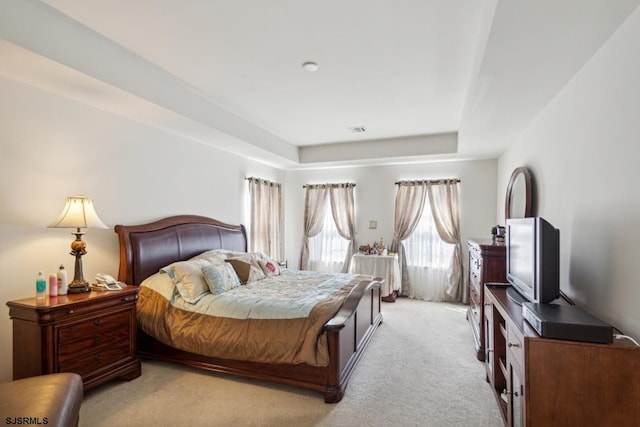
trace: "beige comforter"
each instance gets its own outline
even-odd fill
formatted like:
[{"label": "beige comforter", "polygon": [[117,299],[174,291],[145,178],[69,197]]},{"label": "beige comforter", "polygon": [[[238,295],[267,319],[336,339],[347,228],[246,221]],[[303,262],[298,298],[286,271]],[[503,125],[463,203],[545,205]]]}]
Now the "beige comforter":
[{"label": "beige comforter", "polygon": [[[278,364],[295,364],[304,363],[316,366],[327,366],[329,361],[326,335],[322,326],[336,314],[352,289],[360,280],[370,280],[371,276],[355,275],[342,275],[341,280],[346,284],[337,289],[321,285],[285,284],[291,278],[276,276],[230,291],[221,296],[205,297],[195,305],[187,304],[182,301],[166,274],[159,273],[141,285],[137,307],[138,324],[145,333],[172,347],[193,353],[218,358]],[[265,306],[272,305],[294,307],[292,311],[279,316],[266,313]],[[282,298],[275,298],[273,289],[282,286],[284,293]],[[242,307],[239,311],[229,307],[235,299]],[[304,274],[297,272],[295,280],[304,280]],[[313,304],[307,310],[300,308],[308,305],[311,298]],[[246,312],[246,315],[229,315],[229,313]],[[318,282],[319,274],[309,274]],[[224,302],[224,310],[215,309]],[[324,288],[324,294],[317,288]]]}]

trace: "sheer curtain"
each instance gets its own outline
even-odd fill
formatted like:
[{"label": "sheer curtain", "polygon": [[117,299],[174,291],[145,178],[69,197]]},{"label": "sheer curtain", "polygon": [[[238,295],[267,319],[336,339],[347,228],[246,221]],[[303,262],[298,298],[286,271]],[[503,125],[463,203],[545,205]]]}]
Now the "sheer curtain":
[{"label": "sheer curtain", "polygon": [[393,241],[391,247],[393,251],[398,252],[402,266],[402,294],[410,297],[435,301],[464,301],[466,296],[463,291],[461,246],[459,234],[458,189],[458,180],[441,180],[439,181],[403,181],[396,183],[398,187],[396,198],[396,212]]},{"label": "sheer curtain", "polygon": [[442,180],[436,186],[432,186],[429,197],[431,209],[440,238],[447,243],[453,245],[453,252],[450,263],[450,268],[446,283],[446,294],[454,301],[460,301],[467,304],[467,295],[464,289],[462,247],[460,236],[459,209],[458,180]]},{"label": "sheer curtain", "polygon": [[347,272],[351,257],[356,248],[354,219],[355,211],[353,191],[355,184],[346,183],[340,184],[306,185],[303,246],[300,261],[300,269],[306,269],[335,272]]},{"label": "sheer curtain", "polygon": [[407,239],[414,231],[422,215],[427,192],[427,186],[415,181],[402,181],[395,184],[398,184],[395,203],[394,232],[390,250],[398,254],[402,279],[401,290],[401,295],[408,295],[412,293],[411,286],[403,241]]},{"label": "sheer curtain", "polygon": [[343,264],[341,272],[345,273],[348,272],[352,256],[357,250],[355,238],[355,229],[354,218],[355,214],[354,193],[355,184],[336,184],[331,186],[330,191],[330,197],[332,217],[335,222],[336,230],[340,237],[347,240],[348,244],[344,253]]},{"label": "sheer curtain", "polygon": [[310,252],[310,239],[318,234],[322,230],[325,216],[327,209],[326,200],[329,193],[327,186],[305,186],[306,190],[305,195],[304,226],[304,230],[301,254],[299,268],[301,270],[309,270],[310,266],[309,254]]},{"label": "sheer curtain", "polygon": [[409,290],[407,296],[428,301],[445,301],[450,299],[447,295],[447,282],[451,266],[451,258],[453,254],[454,246],[446,243],[439,236],[431,210],[429,199],[427,197],[422,215],[414,231],[404,242],[407,270],[409,281],[412,285]]},{"label": "sheer curtain", "polygon": [[250,252],[262,252],[272,258],[278,260],[283,260],[282,245],[282,199],[281,184],[258,178],[251,177],[247,179],[248,183],[249,201],[249,236],[248,243]]},{"label": "sheer curtain", "polygon": [[325,203],[325,213],[321,231],[315,236],[309,239],[309,269],[314,271],[335,272],[342,272],[346,254],[349,246],[349,241],[340,236],[331,212],[331,207],[329,203]]}]

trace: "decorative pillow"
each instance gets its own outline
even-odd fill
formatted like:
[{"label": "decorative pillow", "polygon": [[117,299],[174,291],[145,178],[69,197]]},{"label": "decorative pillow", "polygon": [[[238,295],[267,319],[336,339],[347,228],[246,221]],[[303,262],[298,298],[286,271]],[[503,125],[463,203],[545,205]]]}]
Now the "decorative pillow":
[{"label": "decorative pillow", "polygon": [[276,276],[280,274],[280,269],[278,263],[266,256],[264,256],[260,259],[258,259],[259,264],[262,270],[266,277]]},{"label": "decorative pillow", "polygon": [[182,262],[174,263],[172,272],[173,276],[170,275],[183,299],[189,303],[194,304],[200,300],[204,295],[210,291],[207,283],[202,272],[202,266],[198,263],[188,261]]},{"label": "decorative pillow", "polygon": [[263,279],[266,277],[260,266],[255,258],[253,260],[247,261],[246,257],[242,256],[243,259],[233,258],[227,259],[224,261],[232,265],[236,273],[242,284],[246,284]]},{"label": "decorative pillow", "polygon": [[241,260],[237,259],[226,259],[224,263],[229,263],[233,268],[239,279],[242,284],[246,284],[249,278],[251,266],[251,264]]},{"label": "decorative pillow", "polygon": [[242,284],[235,271],[235,270],[231,264],[224,262],[226,263],[223,263],[225,270],[226,275],[226,279],[230,283],[231,289],[241,286]]},{"label": "decorative pillow", "polygon": [[232,265],[228,263],[224,262],[223,263],[206,265],[202,267],[202,272],[211,293],[217,295],[228,291],[234,288],[241,286],[241,283]]}]

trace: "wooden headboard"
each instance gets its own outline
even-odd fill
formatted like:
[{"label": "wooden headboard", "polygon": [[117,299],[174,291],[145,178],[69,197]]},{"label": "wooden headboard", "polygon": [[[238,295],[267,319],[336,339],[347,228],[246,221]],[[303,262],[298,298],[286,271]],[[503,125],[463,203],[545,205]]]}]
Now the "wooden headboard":
[{"label": "wooden headboard", "polygon": [[138,285],[146,278],[156,273],[163,267],[173,262],[186,260],[205,251],[213,249],[226,249],[236,251],[247,252],[247,246],[246,231],[243,225],[231,225],[206,217],[194,215],[180,215],[170,217],[146,224],[128,226],[116,225],[115,230],[119,237],[120,255],[120,262],[118,280],[133,285]]}]

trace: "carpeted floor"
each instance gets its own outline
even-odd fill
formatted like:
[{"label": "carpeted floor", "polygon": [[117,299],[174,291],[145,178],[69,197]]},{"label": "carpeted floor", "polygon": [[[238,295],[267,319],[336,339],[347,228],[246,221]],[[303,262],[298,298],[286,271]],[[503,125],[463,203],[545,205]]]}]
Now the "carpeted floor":
[{"label": "carpeted floor", "polygon": [[384,322],[377,331],[350,380],[343,400],[337,404],[325,404],[321,394],[290,387],[232,377],[154,361],[143,361],[141,377],[130,382],[116,380],[87,392],[81,410],[80,426],[150,426],[159,427],[188,426],[426,426],[503,426],[502,420],[489,385],[485,380],[484,365],[475,358],[471,330],[465,318],[465,306],[453,304],[400,299],[395,303],[383,303]]}]

